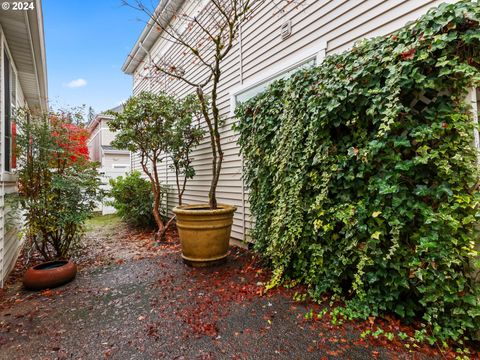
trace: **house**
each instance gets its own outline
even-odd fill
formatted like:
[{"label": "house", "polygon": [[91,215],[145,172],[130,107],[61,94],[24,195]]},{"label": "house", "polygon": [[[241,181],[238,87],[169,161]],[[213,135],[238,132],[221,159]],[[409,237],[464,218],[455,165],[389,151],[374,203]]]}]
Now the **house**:
[{"label": "house", "polygon": [[[223,167],[217,190],[218,201],[237,206],[232,229],[232,238],[240,240],[246,239],[251,223],[247,191],[242,180],[242,170],[243,164],[236,141],[237,137],[231,126],[235,121],[232,115],[237,103],[252,97],[265,89],[273,80],[287,76],[301,67],[314,66],[320,63],[325,56],[350,49],[357,40],[390,34],[446,0],[418,0],[414,1],[396,0],[324,0],[304,0],[300,1],[259,1],[254,15],[243,24],[233,48],[223,63],[222,81],[218,90],[221,113],[226,120],[221,132],[224,155]],[[133,95],[145,90],[154,92],[166,91],[181,97],[195,90],[179,80],[152,75],[151,63],[163,58],[175,58],[185,65],[183,71],[198,72],[197,64],[181,59],[185,56],[176,44],[163,38],[161,29],[150,20],[131,50],[122,68],[125,73],[133,75]],[[211,158],[208,140],[204,139],[192,154],[196,176],[187,185],[183,198],[185,203],[207,203],[211,172]],[[175,13],[188,15],[192,18],[206,13],[211,2],[207,0],[161,0],[155,10],[162,22],[173,24],[181,20],[181,16],[172,16],[172,9],[179,9]],[[172,184],[175,177],[166,160],[159,169],[163,183]],[[170,193],[167,205],[170,209],[176,205],[176,194]],[[132,169],[141,170],[137,156],[132,156]]]},{"label": "house", "polygon": [[13,267],[18,256],[21,244],[16,228],[13,224],[14,216],[8,205],[10,194],[15,193],[17,189],[16,182],[15,132],[14,113],[15,108],[27,106],[32,112],[43,113],[48,111],[47,98],[47,77],[42,8],[40,0],[33,0],[27,10],[3,10],[7,7],[3,5],[0,11],[0,131],[1,136],[0,147],[0,284],[3,288],[3,282]]},{"label": "house", "polygon": [[[113,117],[102,112],[96,116],[88,123],[87,128],[89,132],[89,138],[87,143],[89,152],[90,160],[100,164],[99,172],[102,176],[102,187],[107,190],[109,189],[109,179],[124,175],[130,171],[130,151],[115,149],[111,144],[115,137],[115,133],[108,128],[108,123]],[[102,214],[114,213],[114,208],[100,203],[97,210],[102,212]],[[110,110],[120,112],[124,106],[121,105]],[[109,200],[107,199],[104,203]]]}]

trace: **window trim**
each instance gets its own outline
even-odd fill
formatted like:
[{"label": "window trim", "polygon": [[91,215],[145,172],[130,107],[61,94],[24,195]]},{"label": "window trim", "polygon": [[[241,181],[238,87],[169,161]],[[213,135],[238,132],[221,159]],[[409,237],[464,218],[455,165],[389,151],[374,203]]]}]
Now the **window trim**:
[{"label": "window trim", "polygon": [[5,169],[5,139],[6,121],[4,104],[3,103],[5,99],[5,87],[4,78],[5,74],[4,67],[4,58],[5,54],[9,57],[10,67],[15,75],[15,92],[16,92],[15,96],[16,102],[15,106],[18,107],[19,91],[18,71],[7,43],[3,30],[0,25],[0,60],[1,62],[0,71],[2,71],[2,80],[0,84],[2,92],[2,106],[0,120],[1,124],[0,125],[1,132],[0,137],[0,145],[1,149],[0,158],[1,162],[0,166],[1,176],[0,181],[11,182],[16,181],[17,177],[15,173],[15,169],[11,168],[8,170]]},{"label": "window trim", "polygon": [[230,116],[234,117],[235,109],[237,105],[237,96],[277,77],[283,73],[286,73],[312,60],[315,60],[315,65],[319,65],[326,56],[327,42],[322,40],[306,48],[291,54],[281,61],[274,63],[265,70],[259,73],[260,75],[256,75],[238,86],[234,87],[229,93],[230,101]]},{"label": "window trim", "polygon": [[2,140],[3,144],[2,148],[3,158],[3,168],[4,172],[11,172],[11,167],[10,165],[11,161],[10,157],[11,153],[11,129],[8,129],[9,125],[11,125],[12,111],[13,112],[11,101],[11,88],[12,76],[11,71],[12,67],[11,64],[11,60],[7,53],[5,48],[3,55],[3,111],[4,115],[3,120],[3,125]]}]

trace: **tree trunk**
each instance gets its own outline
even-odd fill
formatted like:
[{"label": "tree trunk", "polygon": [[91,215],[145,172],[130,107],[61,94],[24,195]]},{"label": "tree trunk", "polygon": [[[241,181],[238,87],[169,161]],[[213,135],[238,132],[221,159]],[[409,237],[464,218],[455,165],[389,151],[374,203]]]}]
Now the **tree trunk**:
[{"label": "tree trunk", "polygon": [[[218,185],[219,178],[223,160],[223,151],[221,145],[221,140],[219,130],[220,120],[221,122],[220,113],[217,104],[217,86],[220,80],[220,66],[219,53],[216,57],[217,61],[215,66],[214,79],[211,94],[211,102],[213,122],[213,134],[211,135],[215,143],[215,151],[216,165],[213,170],[213,176],[211,185],[211,189],[212,195],[210,201],[210,208],[215,210],[218,206],[216,198],[216,189]],[[217,46],[217,52],[220,51]]]},{"label": "tree trunk", "polygon": [[152,185],[152,189],[154,193],[154,199],[153,212],[154,218],[158,228],[158,230],[155,236],[156,239],[160,239],[159,238],[165,231],[165,227],[159,211],[160,199],[160,195],[157,190],[155,185],[153,183]]},{"label": "tree trunk", "polygon": [[165,242],[166,240],[166,233],[169,228],[173,222],[175,218],[175,214],[173,217],[169,219],[165,226],[164,225],[163,229],[158,231],[155,236],[155,240],[159,242]]},{"label": "tree trunk", "polygon": [[212,153],[212,180],[209,192],[209,205],[210,209],[217,209],[216,190],[216,185],[215,181],[217,172],[217,143],[214,134],[214,127],[211,119],[208,112],[208,105],[203,92],[203,88],[197,87],[197,95],[200,101],[203,116],[209,128],[210,142]]},{"label": "tree trunk", "polygon": [[[144,160],[144,154],[142,154],[141,164],[144,171],[150,179],[154,200],[153,209],[153,215],[158,229],[154,239],[158,239],[161,234],[165,232],[164,227],[165,227],[162,220],[161,216],[159,212],[160,200],[161,195],[159,187],[156,183],[155,179],[151,173],[148,169],[147,165]],[[152,161],[152,166],[156,167],[156,163]]]}]

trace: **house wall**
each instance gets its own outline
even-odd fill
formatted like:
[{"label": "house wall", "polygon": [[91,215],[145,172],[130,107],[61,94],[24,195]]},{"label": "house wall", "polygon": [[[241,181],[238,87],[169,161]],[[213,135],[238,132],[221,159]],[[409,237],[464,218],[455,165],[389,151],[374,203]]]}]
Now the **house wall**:
[{"label": "house wall", "polygon": [[107,145],[107,146],[111,145],[111,143],[115,138],[115,132],[110,131],[108,127],[108,125],[109,119],[102,119],[101,122],[101,126],[103,130],[102,133],[101,145]]},{"label": "house wall", "polygon": [[93,129],[93,130],[87,143],[88,147],[90,160],[96,162],[100,162],[101,160],[101,153],[100,149],[102,132],[100,128],[100,124]]},{"label": "house wall", "polygon": [[[5,127],[4,94],[4,53],[5,49],[9,53],[8,45],[0,27],[0,125],[0,157],[1,161],[0,180],[0,277],[0,284],[3,288],[3,282],[14,266],[22,244],[18,235],[18,220],[16,212],[12,211],[13,201],[13,195],[17,192],[16,177],[12,172],[5,171],[4,166],[5,162],[4,155],[4,137]],[[25,106],[24,94],[17,76],[16,79],[16,103],[17,107]],[[15,64],[15,60],[9,55],[14,71],[18,74]]]},{"label": "house wall", "polygon": [[88,146],[90,158],[93,161],[101,162],[103,167],[105,166],[102,161],[104,160],[103,154],[101,150],[102,145],[106,146],[110,146],[115,137],[115,132],[110,131],[108,127],[108,123],[109,119],[102,118],[98,123],[91,133],[88,142]]},{"label": "house wall", "polygon": [[128,168],[130,168],[130,155],[128,154],[118,154],[104,153],[103,155],[102,164],[102,168],[105,169],[110,169],[114,168],[115,164],[117,169],[119,169],[118,165],[127,165]]},{"label": "house wall", "polygon": [[[227,121],[221,130],[222,143],[225,156],[221,175],[217,190],[218,201],[236,205],[238,209],[234,217],[232,237],[241,240],[245,239],[251,224],[248,195],[242,180],[242,161],[237,143],[237,136],[231,128],[235,120],[231,116],[235,106],[234,96],[259,83],[310,59],[319,63],[323,56],[340,52],[352,47],[357,40],[391,33],[425,13],[429,8],[439,5],[442,1],[416,0],[335,0],[325,1],[306,0],[293,2],[281,9],[278,1],[267,1],[261,5],[253,18],[243,25],[240,38],[241,44],[237,42],[223,65],[222,81],[219,88],[219,101],[221,113]],[[211,176],[211,160],[208,140],[206,138],[195,150],[192,155],[196,175],[194,179],[189,181],[184,196],[184,203],[208,203],[208,192]],[[183,83],[160,76],[154,78],[148,77],[149,73],[141,62],[134,74],[134,84],[133,93],[137,94],[143,90],[159,91],[166,90],[178,96],[183,96],[193,90]],[[168,42],[159,38],[151,49],[150,56],[154,59],[158,56],[173,55],[180,50]],[[174,184],[175,178],[167,161],[158,166],[162,182],[170,185]],[[288,19],[292,23],[292,35],[284,41],[280,35],[280,27]],[[183,5],[182,12],[192,13],[203,1],[192,0]],[[183,62],[186,72],[203,75],[196,65],[187,60]],[[176,203],[176,193],[170,192],[166,205],[171,209]],[[132,169],[141,169],[137,156],[132,156]],[[148,55],[143,61],[148,63]]]}]

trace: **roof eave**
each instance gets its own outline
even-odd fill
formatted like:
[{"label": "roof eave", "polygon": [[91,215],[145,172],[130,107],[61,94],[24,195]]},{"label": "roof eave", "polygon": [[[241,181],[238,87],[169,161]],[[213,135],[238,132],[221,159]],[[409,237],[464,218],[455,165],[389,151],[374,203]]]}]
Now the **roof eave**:
[{"label": "roof eave", "polygon": [[[128,55],[122,67],[122,71],[127,74],[132,75],[147,54],[160,36],[161,32],[156,28],[156,22],[150,18],[141,34]],[[167,26],[171,20],[173,16],[184,3],[187,0],[160,0],[156,8],[154,13],[158,14],[157,19],[163,23],[162,26]]]},{"label": "roof eave", "polygon": [[127,150],[108,150],[102,149],[103,153],[106,154],[110,154],[127,155],[131,153]]},{"label": "roof eave", "polygon": [[27,18],[28,29],[32,48],[34,64],[36,73],[38,90],[38,104],[42,113],[46,113],[48,110],[48,82],[47,77],[46,54],[43,21],[43,15],[41,3],[41,0],[35,0],[35,11],[25,11]]}]

